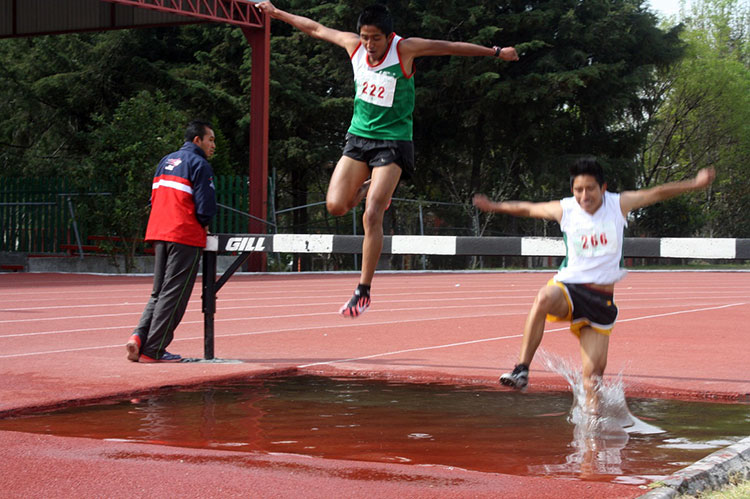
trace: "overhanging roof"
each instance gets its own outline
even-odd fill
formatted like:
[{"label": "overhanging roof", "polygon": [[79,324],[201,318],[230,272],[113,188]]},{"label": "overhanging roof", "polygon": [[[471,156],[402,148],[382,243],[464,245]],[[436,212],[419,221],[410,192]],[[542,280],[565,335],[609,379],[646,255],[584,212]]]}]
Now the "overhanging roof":
[{"label": "overhanging roof", "polygon": [[47,34],[58,34],[74,32],[175,25],[202,22],[224,22],[247,28],[259,28],[263,26],[263,16],[254,6],[254,2],[247,0],[0,0],[0,38],[32,36]]},{"label": "overhanging roof", "polygon": [[[249,223],[249,233],[263,233],[267,230],[262,223],[267,213],[269,69],[270,63],[270,22],[266,22],[267,17],[256,8],[254,0],[0,0],[0,38],[5,38],[144,27],[166,26],[202,22],[217,22],[231,24],[240,27],[252,50],[251,87],[250,162],[249,168],[250,182],[249,214],[253,216]],[[265,254],[256,252],[251,256],[248,269],[252,271],[262,271],[266,269]]]}]

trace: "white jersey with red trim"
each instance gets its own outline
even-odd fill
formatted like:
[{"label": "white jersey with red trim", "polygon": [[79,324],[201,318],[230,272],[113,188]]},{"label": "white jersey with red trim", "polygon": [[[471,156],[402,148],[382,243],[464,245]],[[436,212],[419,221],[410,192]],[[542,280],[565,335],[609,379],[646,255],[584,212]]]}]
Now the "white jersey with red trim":
[{"label": "white jersey with red trim", "polygon": [[558,272],[554,278],[556,282],[573,283],[612,284],[622,279],[626,274],[623,263],[623,236],[627,221],[623,215],[620,205],[620,194],[605,191],[602,200],[602,204],[594,214],[590,214],[581,207],[573,196],[560,200],[563,211],[560,226],[563,233],[566,250],[566,256]]}]

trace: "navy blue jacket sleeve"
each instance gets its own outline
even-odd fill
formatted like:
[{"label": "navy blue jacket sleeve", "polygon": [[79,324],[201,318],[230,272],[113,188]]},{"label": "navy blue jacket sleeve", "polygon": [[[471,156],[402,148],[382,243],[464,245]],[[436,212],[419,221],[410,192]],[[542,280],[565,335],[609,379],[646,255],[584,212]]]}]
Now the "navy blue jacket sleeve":
[{"label": "navy blue jacket sleeve", "polygon": [[208,225],[217,212],[217,208],[215,190],[213,179],[214,175],[209,161],[202,160],[194,170],[192,180],[194,201],[196,210],[196,217],[202,226]]}]

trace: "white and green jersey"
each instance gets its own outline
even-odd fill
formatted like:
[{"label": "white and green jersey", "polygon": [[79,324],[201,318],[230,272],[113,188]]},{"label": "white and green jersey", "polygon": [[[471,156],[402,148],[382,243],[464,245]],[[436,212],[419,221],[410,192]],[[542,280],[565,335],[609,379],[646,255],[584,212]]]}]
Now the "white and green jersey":
[{"label": "white and green jersey", "polygon": [[368,60],[367,53],[360,42],[351,57],[355,83],[354,113],[348,132],[361,137],[379,140],[412,140],[413,124],[412,115],[415,102],[415,88],[413,74],[405,75],[398,52],[398,45],[402,38],[394,34],[383,58],[377,65],[371,66]]},{"label": "white and green jersey", "polygon": [[627,222],[622,213],[620,205],[620,194],[604,191],[602,205],[593,215],[586,212],[578,203],[574,196],[560,200],[563,212],[560,224],[566,248],[566,256],[554,280],[558,282],[575,283],[612,284],[623,278],[626,273],[623,263],[623,235]]}]

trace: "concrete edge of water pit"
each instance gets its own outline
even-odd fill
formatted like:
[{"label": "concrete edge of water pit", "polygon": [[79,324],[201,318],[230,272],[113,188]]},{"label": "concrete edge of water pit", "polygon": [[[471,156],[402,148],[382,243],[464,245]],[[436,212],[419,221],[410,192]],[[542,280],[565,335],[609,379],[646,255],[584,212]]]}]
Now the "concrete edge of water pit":
[{"label": "concrete edge of water pit", "polygon": [[683,494],[695,495],[702,492],[719,489],[724,486],[729,484],[732,479],[748,479],[750,475],[750,435],[739,442],[717,451],[689,466],[678,471],[666,478],[652,484],[660,486],[637,499],[670,499]]}]

